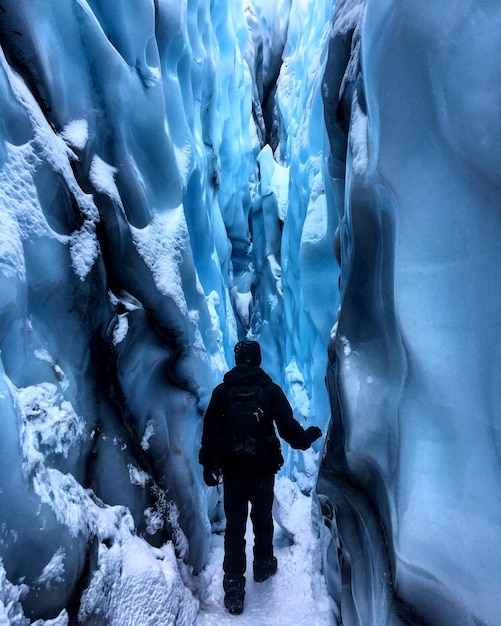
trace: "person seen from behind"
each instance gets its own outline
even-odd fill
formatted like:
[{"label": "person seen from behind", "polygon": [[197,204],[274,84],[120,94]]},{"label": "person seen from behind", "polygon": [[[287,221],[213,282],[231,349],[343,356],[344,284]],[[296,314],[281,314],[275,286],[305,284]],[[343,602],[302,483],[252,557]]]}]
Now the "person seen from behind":
[{"label": "person seen from behind", "polygon": [[307,450],[323,433],[316,425],[305,429],[294,419],[292,409],[283,391],[261,367],[261,349],[257,341],[241,341],[235,345],[235,367],[225,374],[222,383],[215,388],[205,414],[199,461],[203,467],[204,480],[208,486],[217,486],[220,474],[224,484],[223,502],[226,519],[223,568],[224,572],[223,582],[225,606],[231,614],[241,614],[244,606],[246,561],[245,538],[249,502],[251,506],[250,515],[254,533],[253,560],[253,573],[255,582],[263,582],[277,572],[277,561],[273,549],[273,522],[272,511],[275,475],[284,463],[275,424],[281,437],[295,449]]}]

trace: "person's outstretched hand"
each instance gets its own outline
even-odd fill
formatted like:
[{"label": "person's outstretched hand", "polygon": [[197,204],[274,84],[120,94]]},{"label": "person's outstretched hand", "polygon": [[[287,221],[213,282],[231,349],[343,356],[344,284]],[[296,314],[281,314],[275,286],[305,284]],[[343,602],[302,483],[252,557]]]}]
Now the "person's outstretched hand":
[{"label": "person's outstretched hand", "polygon": [[312,443],[322,436],[322,432],[320,428],[316,426],[311,426],[307,428],[306,432],[307,434],[310,438]]},{"label": "person's outstretched hand", "polygon": [[218,478],[216,474],[210,470],[204,468],[203,473],[203,477],[204,481],[207,486],[212,487],[217,486],[218,482]]}]

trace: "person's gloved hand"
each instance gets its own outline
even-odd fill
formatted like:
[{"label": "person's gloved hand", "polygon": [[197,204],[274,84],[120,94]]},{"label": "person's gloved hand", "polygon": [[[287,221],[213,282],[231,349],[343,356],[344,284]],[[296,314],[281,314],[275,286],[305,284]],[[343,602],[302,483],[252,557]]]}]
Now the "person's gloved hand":
[{"label": "person's gloved hand", "polygon": [[311,426],[306,429],[306,433],[310,439],[312,443],[322,436],[322,432],[320,428],[316,426]]},{"label": "person's gloved hand", "polygon": [[204,481],[207,486],[212,487],[217,486],[218,482],[218,478],[215,472],[212,471],[208,469],[204,468],[203,473],[203,477]]}]

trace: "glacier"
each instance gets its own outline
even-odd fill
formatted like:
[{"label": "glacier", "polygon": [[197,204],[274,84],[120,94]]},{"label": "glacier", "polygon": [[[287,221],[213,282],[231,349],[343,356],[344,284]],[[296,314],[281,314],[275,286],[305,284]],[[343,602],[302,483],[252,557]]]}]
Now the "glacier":
[{"label": "glacier", "polygon": [[[210,624],[213,588],[222,521],[219,494],[204,487],[197,456],[204,410],[213,388],[233,362],[233,344],[246,336],[261,341],[264,368],[283,386],[301,423],[325,429],[325,441],[304,454],[289,450],[277,486],[276,535],[292,568],[298,557],[316,590],[303,609],[317,612],[317,622],[353,626],[497,626],[501,621],[500,409],[501,305],[495,270],[501,261],[499,102],[501,98],[498,28],[501,12],[493,3],[368,0],[138,0],[134,3],[100,0],[6,0],[0,4],[0,407],[0,623],[16,626]],[[312,621],[297,609],[280,619]],[[278,582],[277,599],[290,592],[285,577]]]}]

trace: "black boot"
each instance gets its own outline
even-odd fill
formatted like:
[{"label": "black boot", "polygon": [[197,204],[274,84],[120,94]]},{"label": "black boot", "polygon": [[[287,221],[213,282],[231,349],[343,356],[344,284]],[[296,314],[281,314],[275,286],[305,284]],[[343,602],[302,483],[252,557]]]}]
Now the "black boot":
[{"label": "black boot", "polygon": [[254,580],[257,582],[263,582],[273,575],[277,572],[277,566],[278,566],[276,557],[272,556],[271,558],[267,559],[256,559],[253,564],[254,576]]},{"label": "black boot", "polygon": [[245,578],[242,576],[229,576],[225,575],[223,579],[223,586],[225,593],[224,604],[230,614],[237,615],[241,614],[243,611],[245,592]]}]

